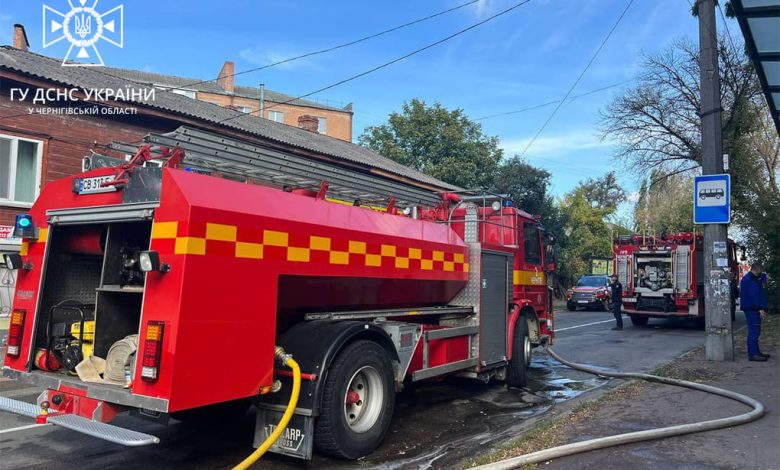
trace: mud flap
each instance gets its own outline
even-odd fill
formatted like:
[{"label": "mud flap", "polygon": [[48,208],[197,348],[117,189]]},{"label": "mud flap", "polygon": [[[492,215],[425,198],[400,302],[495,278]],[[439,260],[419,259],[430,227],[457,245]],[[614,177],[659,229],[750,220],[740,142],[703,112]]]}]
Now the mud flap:
[{"label": "mud flap", "polygon": [[[313,437],[314,417],[298,414],[294,414],[285,430],[276,442],[269,450],[273,452],[307,460],[312,459],[313,449]],[[253,445],[256,449],[273,432],[283,415],[282,411],[266,408],[261,405],[257,409],[254,441]]]}]

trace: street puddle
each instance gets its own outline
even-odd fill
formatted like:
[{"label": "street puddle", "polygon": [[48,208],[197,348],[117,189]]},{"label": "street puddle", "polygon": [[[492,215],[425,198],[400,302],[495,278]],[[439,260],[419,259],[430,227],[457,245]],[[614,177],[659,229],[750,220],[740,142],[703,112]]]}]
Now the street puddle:
[{"label": "street puddle", "polygon": [[454,378],[438,383],[418,384],[414,393],[399,397],[396,406],[396,417],[382,446],[370,456],[350,465],[323,460],[315,463],[334,468],[372,468],[384,470],[429,469],[451,468],[464,459],[483,453],[488,448],[515,437],[527,419],[546,412],[559,403],[606,384],[606,379],[578,373],[558,363],[540,351],[534,355],[527,390],[510,390],[498,383],[483,384],[475,381]]}]

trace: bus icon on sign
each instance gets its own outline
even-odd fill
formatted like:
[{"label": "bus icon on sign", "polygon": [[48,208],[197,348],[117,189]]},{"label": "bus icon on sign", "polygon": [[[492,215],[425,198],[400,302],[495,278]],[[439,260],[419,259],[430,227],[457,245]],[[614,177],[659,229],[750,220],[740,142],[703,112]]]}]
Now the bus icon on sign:
[{"label": "bus icon on sign", "polygon": [[711,198],[720,199],[725,196],[725,192],[723,188],[708,188],[700,190],[698,195],[701,200],[706,200],[704,199]]}]

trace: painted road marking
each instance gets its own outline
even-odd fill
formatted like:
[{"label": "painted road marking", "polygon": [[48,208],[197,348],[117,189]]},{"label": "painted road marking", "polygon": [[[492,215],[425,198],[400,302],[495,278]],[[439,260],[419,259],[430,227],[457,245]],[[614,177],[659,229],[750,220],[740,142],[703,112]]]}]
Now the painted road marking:
[{"label": "painted road marking", "polygon": [[49,426],[52,424],[50,423],[46,423],[44,424],[34,424],[17,427],[8,429],[0,430],[0,434],[8,433],[13,432],[36,428],[41,427]]},{"label": "painted road marking", "polygon": [[[563,328],[556,328],[555,331],[556,333],[559,332],[588,326],[606,323],[615,322],[615,321],[614,317],[613,319],[595,322]],[[624,318],[630,318],[626,315],[623,315]]]}]

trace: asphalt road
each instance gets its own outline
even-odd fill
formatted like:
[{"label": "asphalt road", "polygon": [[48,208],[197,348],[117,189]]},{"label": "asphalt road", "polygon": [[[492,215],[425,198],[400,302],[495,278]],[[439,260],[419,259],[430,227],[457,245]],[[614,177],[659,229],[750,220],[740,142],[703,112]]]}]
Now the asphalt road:
[{"label": "asphalt road", "polygon": [[[534,357],[529,388],[546,394],[549,403],[530,408],[520,402],[518,391],[509,391],[499,384],[483,384],[472,381],[454,379],[439,383],[422,384],[397,400],[395,417],[385,443],[371,456],[355,463],[339,462],[316,456],[310,464],[274,455],[267,456],[256,468],[446,468],[514,435],[525,419],[547,411],[557,402],[571,398],[605,384],[604,380],[578,373],[556,364],[544,352],[536,351]],[[215,427],[197,427],[173,421],[167,427],[126,416],[116,419],[115,424],[154,434],[161,438],[161,444],[140,448],[126,448],[63,429],[50,426],[26,428],[32,421],[0,411],[0,469],[42,469],[186,468],[191,469],[230,468],[251,452],[253,416],[250,412],[241,422]],[[556,314],[557,339],[554,347],[559,354],[573,360],[622,370],[649,371],[691,349],[704,343],[704,332],[692,323],[652,320],[648,327],[633,327],[626,316],[624,331],[610,331],[615,322],[609,312],[564,312]],[[0,378],[0,395],[33,402],[40,390]],[[744,324],[744,316],[738,315],[737,329]]]}]

